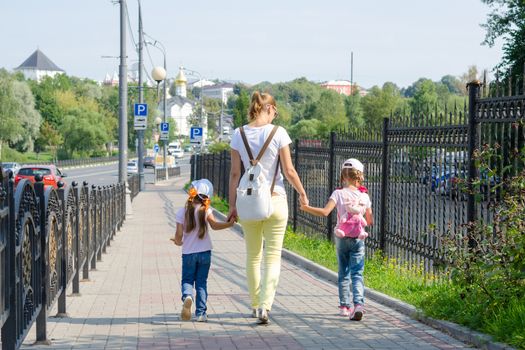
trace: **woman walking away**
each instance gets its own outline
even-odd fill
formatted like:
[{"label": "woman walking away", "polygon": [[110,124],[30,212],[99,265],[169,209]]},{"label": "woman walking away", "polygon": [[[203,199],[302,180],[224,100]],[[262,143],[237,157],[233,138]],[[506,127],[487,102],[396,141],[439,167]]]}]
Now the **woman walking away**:
[{"label": "woman walking away", "polygon": [[[307,205],[300,207],[304,211],[317,216],[328,216],[334,208],[337,208],[337,216],[338,220],[334,230],[338,262],[339,315],[348,316],[351,320],[360,321],[364,313],[364,281],[363,276],[365,257],[365,248],[364,241],[368,235],[363,226],[373,225],[373,219],[370,199],[363,186],[364,178],[364,166],[358,159],[348,159],[343,163],[340,178],[343,188],[334,190],[324,208],[311,207]],[[350,305],[350,279],[352,283],[353,303]]]},{"label": "woman walking away", "polygon": [[[251,300],[252,317],[258,318],[258,323],[265,325],[268,321],[280,275],[282,246],[288,218],[288,207],[281,169],[287,179],[299,194],[301,205],[308,205],[308,198],[292,162],[289,145],[293,142],[284,128],[272,125],[273,121],[278,115],[275,99],[267,93],[260,93],[256,91],[252,95],[248,118],[250,123],[235,130],[231,142],[231,166],[229,188],[229,200],[230,210],[228,218],[237,218],[238,210],[236,206],[237,198],[237,190],[241,173],[241,162],[246,171],[253,165],[258,165],[266,186],[271,189],[269,193],[272,211],[268,218],[257,220],[243,220],[242,214],[239,219],[243,229],[246,248],[246,271],[248,288]],[[264,266],[260,268],[264,254]],[[253,155],[258,155],[257,159],[253,159]]]}]

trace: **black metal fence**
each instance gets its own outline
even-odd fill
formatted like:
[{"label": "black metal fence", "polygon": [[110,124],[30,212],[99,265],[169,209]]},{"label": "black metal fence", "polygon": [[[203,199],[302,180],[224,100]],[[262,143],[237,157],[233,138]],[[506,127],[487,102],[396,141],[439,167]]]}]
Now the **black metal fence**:
[{"label": "black metal fence", "polygon": [[[395,116],[385,119],[381,132],[368,131],[332,133],[329,142],[310,142],[296,141],[293,152],[293,161],[305,188],[312,206],[323,207],[334,189],[338,187],[341,165],[346,158],[359,158],[365,165],[365,181],[373,206],[375,224],[369,228],[370,235],[366,242],[368,253],[372,253],[379,249],[387,256],[407,265],[420,267],[429,273],[444,259],[441,238],[445,232],[466,232],[465,224],[478,220],[491,221],[493,204],[500,199],[501,191],[493,191],[502,180],[523,168],[523,161],[518,155],[524,146],[525,96],[480,98],[480,83],[470,83],[468,104],[438,113],[427,113],[405,116]],[[192,178],[208,178],[213,184],[218,195],[227,199],[230,162],[229,152],[192,156]],[[332,239],[332,232],[335,221],[334,213],[328,217],[315,217],[299,210],[297,196],[290,185],[286,183],[289,203],[289,221],[295,230]],[[492,148],[496,150],[487,163],[491,171],[478,169],[476,156],[483,148]]]},{"label": "black metal fence", "polygon": [[89,279],[89,268],[96,268],[96,264],[125,219],[125,186],[120,184],[105,186],[90,186],[85,182],[80,186],[75,182],[65,187],[62,183],[57,190],[49,186],[45,187],[40,177],[34,185],[27,180],[20,180],[15,189],[13,177],[9,178],[0,170],[0,320],[2,349],[18,349],[32,326],[36,322],[36,342],[47,343],[47,314],[56,303],[59,317],[66,315],[66,289],[71,285],[74,294],[78,294],[80,273],[83,279]]}]

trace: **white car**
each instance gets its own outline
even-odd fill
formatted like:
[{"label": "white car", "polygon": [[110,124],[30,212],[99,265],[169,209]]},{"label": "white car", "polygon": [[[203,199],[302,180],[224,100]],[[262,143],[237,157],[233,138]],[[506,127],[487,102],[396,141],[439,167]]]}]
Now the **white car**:
[{"label": "white car", "polygon": [[5,162],[3,163],[2,164],[2,169],[5,171],[12,171],[14,176],[15,175],[16,175],[21,167],[19,163],[13,162]]},{"label": "white car", "polygon": [[172,155],[176,158],[183,158],[184,154],[184,152],[182,148],[178,148],[173,150],[172,149],[171,155]]},{"label": "white car", "polygon": [[130,173],[138,173],[138,165],[136,161],[129,161],[127,164],[127,172]]}]

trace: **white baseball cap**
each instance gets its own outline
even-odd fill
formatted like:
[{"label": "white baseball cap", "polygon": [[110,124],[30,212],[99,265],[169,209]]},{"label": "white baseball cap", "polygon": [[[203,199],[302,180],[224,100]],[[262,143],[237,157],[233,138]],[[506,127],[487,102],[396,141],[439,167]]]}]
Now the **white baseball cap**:
[{"label": "white baseball cap", "polygon": [[349,158],[351,159],[348,159],[343,162],[342,169],[355,169],[363,173],[364,173],[364,165],[358,160],[354,158]]},{"label": "white baseball cap", "polygon": [[198,195],[203,195],[209,197],[207,198],[211,198],[213,194],[213,186],[211,182],[207,179],[199,179],[201,180],[196,180],[191,183],[192,187],[196,189]]}]

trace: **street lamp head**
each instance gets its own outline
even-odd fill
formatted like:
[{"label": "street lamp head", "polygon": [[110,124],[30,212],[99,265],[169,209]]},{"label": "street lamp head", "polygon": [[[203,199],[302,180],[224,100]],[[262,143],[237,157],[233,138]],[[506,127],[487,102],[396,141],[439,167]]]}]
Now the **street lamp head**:
[{"label": "street lamp head", "polygon": [[166,71],[163,67],[157,66],[158,67],[154,67],[152,71],[152,77],[158,84],[166,78]]},{"label": "street lamp head", "polygon": [[162,122],[162,118],[160,117],[156,117],[154,121],[156,125],[158,125]]}]

